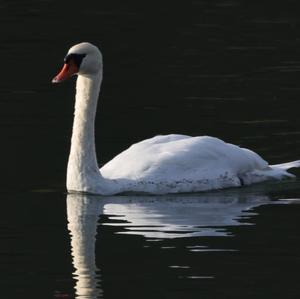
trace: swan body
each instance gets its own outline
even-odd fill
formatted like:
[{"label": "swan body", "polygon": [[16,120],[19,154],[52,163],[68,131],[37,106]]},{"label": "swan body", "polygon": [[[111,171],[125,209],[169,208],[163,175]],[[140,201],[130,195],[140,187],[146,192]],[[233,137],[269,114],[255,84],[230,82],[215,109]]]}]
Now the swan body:
[{"label": "swan body", "polygon": [[174,134],[154,137],[135,144],[118,155],[99,170],[95,151],[94,130],[94,124],[95,116],[102,77],[102,55],[98,48],[89,43],[81,43],[70,48],[65,60],[65,64],[61,72],[53,79],[54,83],[60,82],[77,73],[75,111],[70,153],[67,172],[67,187],[68,191],[82,192],[105,195],[133,192],[159,194],[190,192],[194,192],[240,186],[270,180],[279,180],[289,177],[295,177],[286,170],[293,167],[300,167],[300,160],[277,165],[270,165],[253,151],[227,143],[217,138],[207,136],[195,137]]}]

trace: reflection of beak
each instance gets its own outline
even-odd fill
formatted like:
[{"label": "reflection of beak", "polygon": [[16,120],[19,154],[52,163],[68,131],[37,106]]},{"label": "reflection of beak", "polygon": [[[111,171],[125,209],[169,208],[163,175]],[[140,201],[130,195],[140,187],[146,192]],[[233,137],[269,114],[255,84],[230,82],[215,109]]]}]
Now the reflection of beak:
[{"label": "reflection of beak", "polygon": [[73,75],[77,73],[78,72],[78,68],[75,64],[74,62],[70,61],[69,63],[65,63],[61,71],[53,78],[52,83],[59,83],[69,78]]}]

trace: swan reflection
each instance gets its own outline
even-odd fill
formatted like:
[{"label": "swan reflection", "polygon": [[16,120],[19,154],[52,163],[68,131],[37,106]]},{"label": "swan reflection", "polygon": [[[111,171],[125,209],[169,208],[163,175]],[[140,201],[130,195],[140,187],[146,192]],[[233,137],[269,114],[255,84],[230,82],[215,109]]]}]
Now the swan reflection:
[{"label": "swan reflection", "polygon": [[98,217],[101,211],[101,204],[93,198],[86,196],[79,196],[67,195],[67,208],[68,228],[70,232],[73,263],[75,270],[73,274],[76,281],[75,289],[76,291],[76,298],[85,299],[91,299],[102,298],[102,292],[100,283],[101,281],[99,270],[96,265],[95,252],[95,245],[98,221]]},{"label": "swan reflection", "polygon": [[207,195],[205,196],[193,196],[183,197],[179,196],[167,198],[139,198],[125,201],[120,199],[105,203],[103,209],[103,213],[109,216],[109,221],[103,225],[121,226],[122,230],[117,234],[127,234],[142,235],[146,238],[159,238],[157,239],[203,236],[224,236],[232,234],[225,227],[249,224],[245,222],[242,223],[238,220],[254,214],[250,209],[267,201],[266,197],[241,198],[234,196],[225,196]]},{"label": "swan reflection", "polygon": [[[105,221],[100,224],[100,234],[102,225],[114,226],[117,230],[117,234],[128,234],[141,235],[150,241],[175,238],[202,236],[231,236],[230,227],[240,225],[248,225],[246,218],[254,214],[251,208],[271,201],[267,196],[235,191],[231,192],[220,192],[186,196],[182,195],[157,197],[153,196],[121,196],[103,197],[78,194],[68,194],[67,199],[68,228],[71,235],[71,240],[73,263],[75,269],[74,276],[76,280],[76,298],[94,299],[103,297],[100,272],[96,265],[95,258],[95,245],[99,215],[106,215]],[[191,251],[196,249],[191,247]]]}]

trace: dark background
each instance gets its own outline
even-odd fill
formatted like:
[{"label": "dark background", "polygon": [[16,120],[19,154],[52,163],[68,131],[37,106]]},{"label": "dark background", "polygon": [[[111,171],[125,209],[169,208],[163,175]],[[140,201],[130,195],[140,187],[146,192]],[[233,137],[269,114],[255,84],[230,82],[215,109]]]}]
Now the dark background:
[{"label": "dark background", "polygon": [[64,188],[65,174],[71,131],[74,100],[74,79],[58,86],[53,86],[50,81],[60,68],[65,54],[70,46],[81,41],[90,41],[100,47],[104,57],[104,78],[100,98],[96,128],[98,160],[101,166],[133,142],[158,134],[179,133],[194,135],[212,135],[255,150],[271,163],[276,163],[299,158],[299,119],[300,25],[297,1],[167,1],[86,1],[79,3],[72,1],[4,1],[0,2],[1,69],[2,79],[0,85],[0,131],[2,138],[2,188]]},{"label": "dark background", "polygon": [[[26,1],[0,0],[0,57],[1,61],[0,100],[1,167],[0,250],[0,297],[5,299],[26,298],[74,298],[75,276],[66,217],[65,173],[70,144],[74,101],[74,79],[59,85],[52,85],[51,80],[61,67],[68,48],[77,42],[88,41],[100,47],[104,57],[104,75],[96,123],[96,138],[99,166],[103,164],[134,142],[158,134],[179,133],[193,135],[211,135],[254,150],[271,163],[277,163],[300,159],[300,129],[299,111],[300,103],[300,9],[297,1],[278,0],[274,1],[219,0],[195,1],[80,1],[36,0]],[[233,233],[234,237],[211,237],[174,239],[152,242],[141,236],[115,234],[126,229],[111,215],[100,214],[96,250],[96,262],[99,269],[105,298],[119,298],[125,295],[130,298],[292,298],[299,298],[299,205],[275,205],[256,208],[250,218],[238,214],[235,220],[248,222],[253,225],[219,228]],[[250,193],[266,196],[272,201],[290,198],[299,198],[299,181],[250,189],[241,190],[241,198]],[[204,246],[218,250],[193,255],[186,246]],[[200,274],[216,276],[211,280],[193,280],[181,277]],[[178,269],[173,272],[167,266],[174,263],[190,265],[190,270]],[[170,201],[170,213],[175,209]],[[233,247],[237,252],[226,251]],[[173,247],[171,251],[162,248]]]}]

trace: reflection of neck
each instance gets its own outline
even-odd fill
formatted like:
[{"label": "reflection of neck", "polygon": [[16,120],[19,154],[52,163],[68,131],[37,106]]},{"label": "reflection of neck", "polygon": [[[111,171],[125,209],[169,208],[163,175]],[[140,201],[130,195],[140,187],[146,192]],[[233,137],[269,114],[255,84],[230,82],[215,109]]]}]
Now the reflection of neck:
[{"label": "reflection of neck", "polygon": [[[76,286],[75,286],[77,298],[92,299],[99,298],[102,292],[100,288],[100,279],[95,261],[95,242],[97,231],[98,212],[100,212],[99,205],[96,206],[85,197],[72,197],[68,196],[67,202],[68,222],[68,227],[71,237],[71,247],[73,260],[73,264],[75,269],[74,273],[74,277],[76,280]],[[95,210],[91,213],[91,209]]]},{"label": "reflection of neck", "polygon": [[75,111],[71,144],[71,149],[69,157],[67,175],[67,189],[73,191],[84,191],[91,192],[96,188],[101,190],[101,185],[104,185],[104,181],[101,176],[98,166],[95,148],[94,125],[98,98],[102,77],[101,73],[94,76],[88,77],[79,75],[76,84],[76,94]]}]

